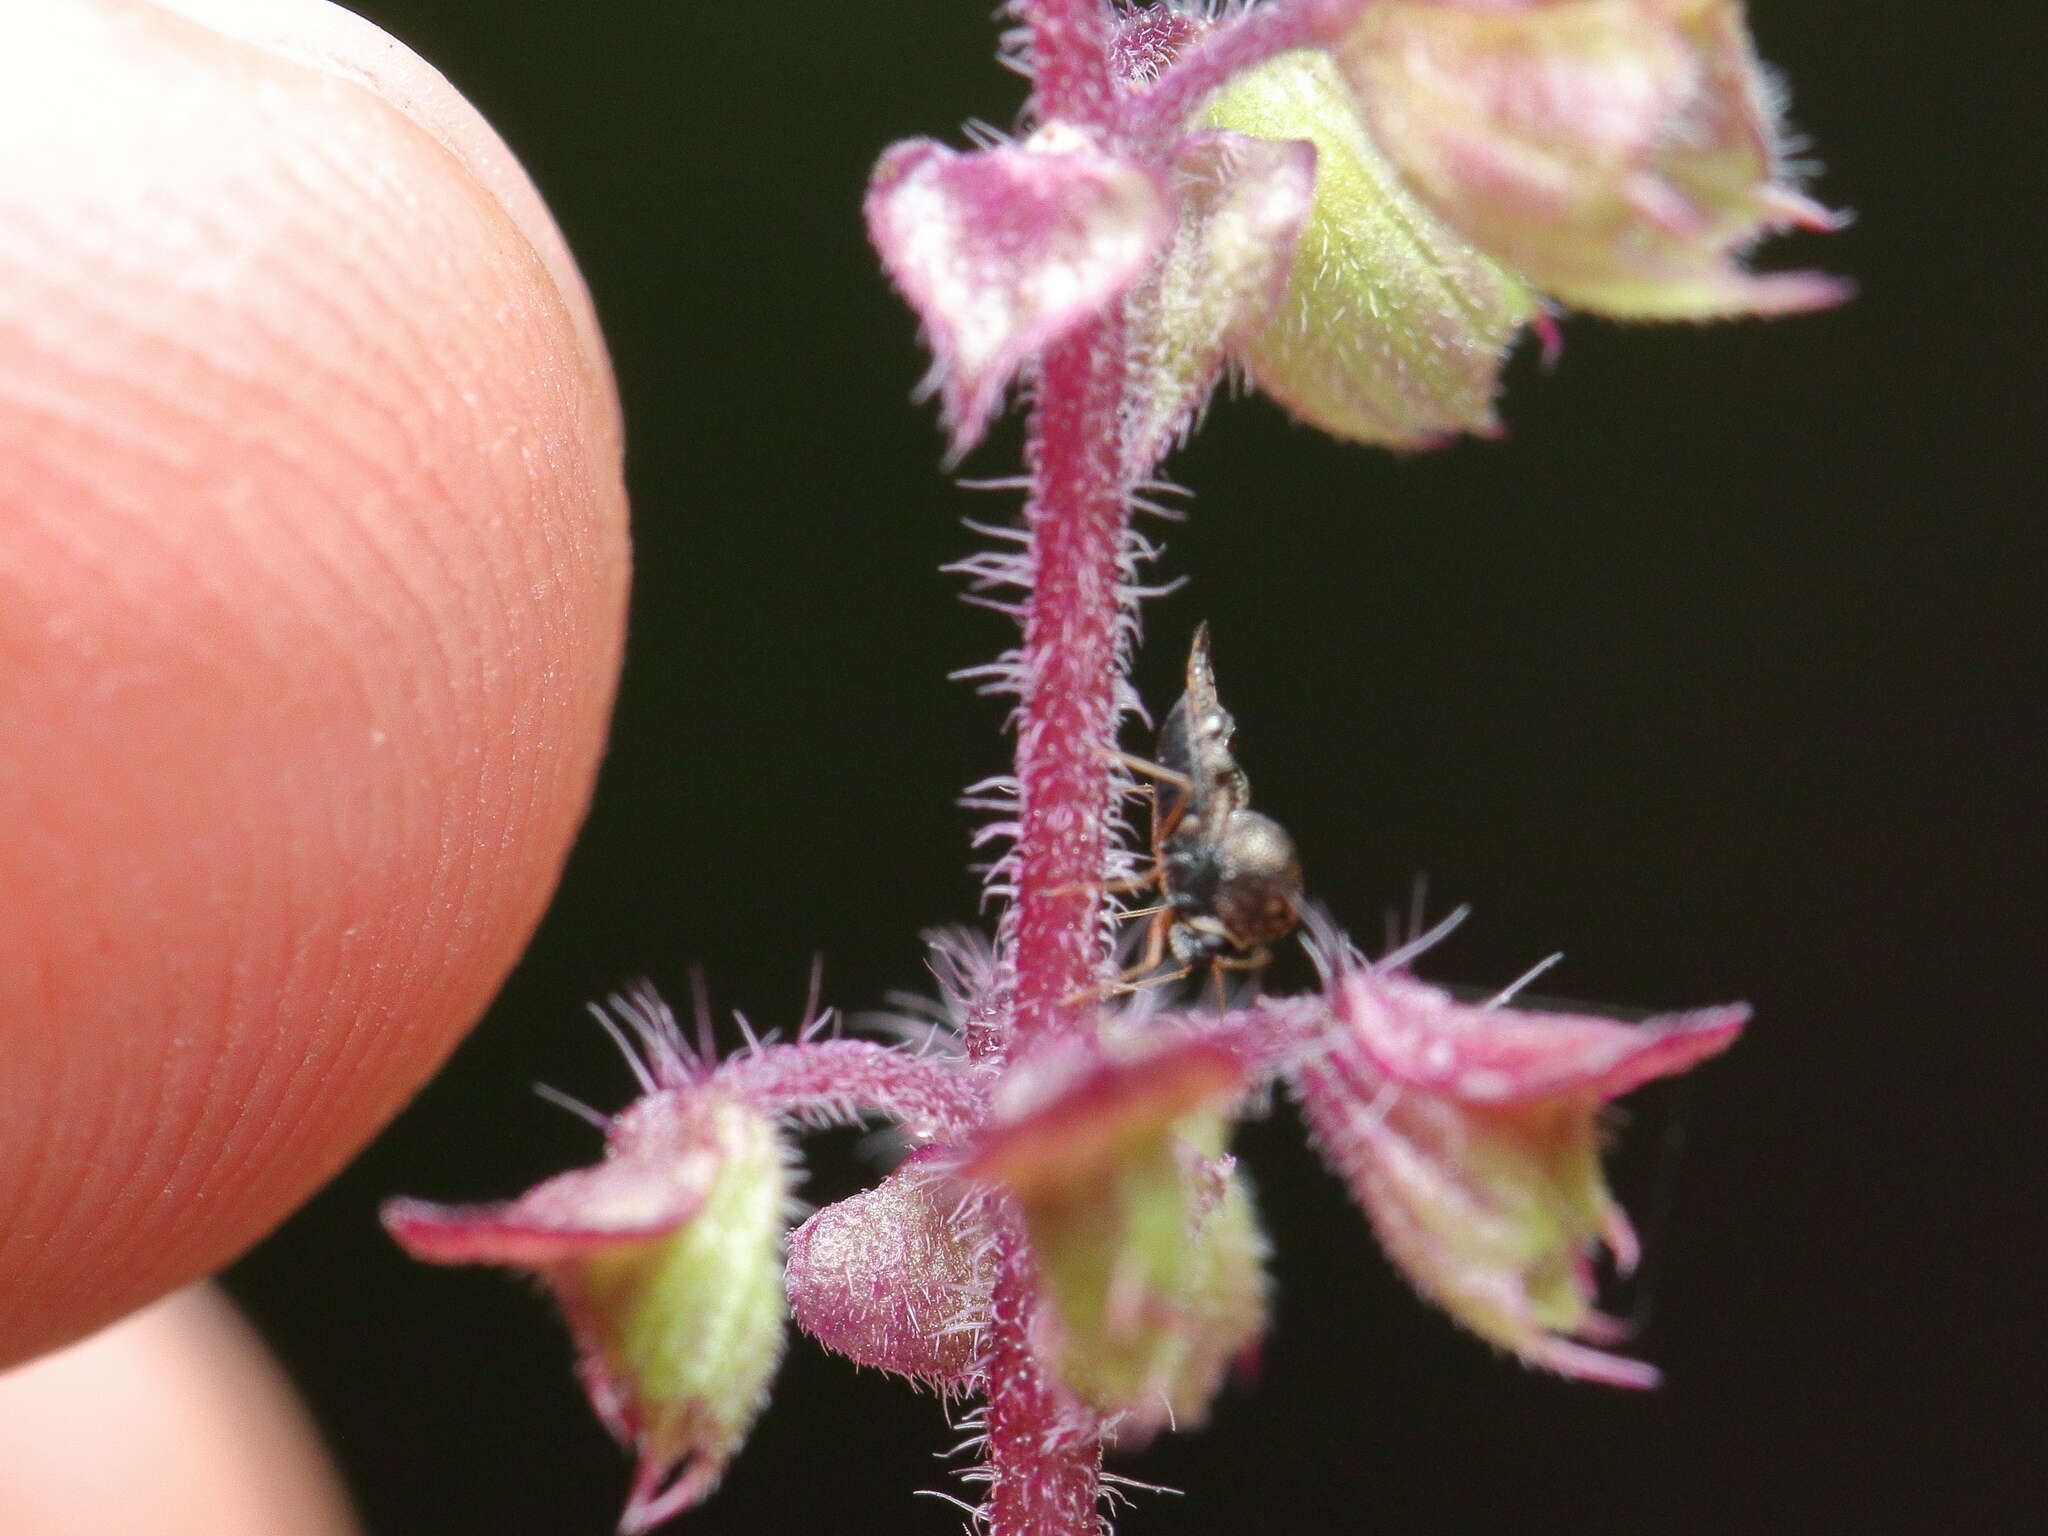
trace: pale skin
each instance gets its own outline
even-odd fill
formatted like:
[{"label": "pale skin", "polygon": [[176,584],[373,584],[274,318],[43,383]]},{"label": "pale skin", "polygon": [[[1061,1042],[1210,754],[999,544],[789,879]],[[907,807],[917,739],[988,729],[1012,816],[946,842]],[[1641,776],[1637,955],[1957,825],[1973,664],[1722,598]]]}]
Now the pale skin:
[{"label": "pale skin", "polygon": [[[0,56],[0,374],[0,1055],[0,1367],[0,1523],[8,1532],[346,1532],[351,1518],[304,1417],[252,1334],[194,1283],[234,1259],[323,1183],[398,1109],[477,1018],[538,920],[587,803],[620,660],[628,563],[617,398],[587,294],[537,194],[491,130],[438,75],[368,25],[317,0],[47,0],[8,10]],[[84,1460],[52,1442],[52,1429],[119,1401]]]}]

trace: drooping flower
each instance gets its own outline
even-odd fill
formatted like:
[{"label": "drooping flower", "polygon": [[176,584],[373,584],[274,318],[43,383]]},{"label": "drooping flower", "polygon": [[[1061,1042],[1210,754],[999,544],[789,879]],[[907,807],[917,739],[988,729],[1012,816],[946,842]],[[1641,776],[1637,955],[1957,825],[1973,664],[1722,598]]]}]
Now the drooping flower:
[{"label": "drooping flower", "polygon": [[414,1257],[439,1264],[489,1263],[534,1271],[551,1287],[576,1339],[581,1377],[599,1417],[638,1457],[622,1532],[644,1532],[709,1493],[757,1416],[781,1353],[784,1330],[780,1250],[788,1185],[783,1145],[771,1120],[736,1096],[705,1084],[653,1092],[609,1123],[604,1161],[546,1181],[515,1201],[486,1206],[444,1206],[400,1198],[382,1211],[386,1228]]},{"label": "drooping flower", "polygon": [[1741,258],[1764,235],[1783,228],[1834,229],[1841,221],[1795,189],[1784,165],[1776,110],[1733,0],[1281,0],[1217,20],[1157,6],[1129,13],[1118,24],[1113,61],[1132,99],[1140,101],[1202,43],[1294,11],[1305,46],[1264,58],[1195,102],[1174,155],[1184,162],[1202,130],[1314,148],[1313,198],[1300,223],[1274,224],[1269,246],[1291,263],[1279,303],[1232,298],[1248,271],[1216,210],[1281,209],[1293,194],[1294,165],[1232,149],[1233,178],[1215,183],[1178,168],[1172,182],[1178,230],[1127,306],[1135,368],[1125,431],[1127,466],[1141,475],[1201,404],[1224,352],[1290,412],[1339,437],[1398,448],[1428,448],[1462,432],[1493,434],[1500,369],[1525,324],[1557,344],[1546,298],[1623,319],[1698,319],[1822,308],[1848,296],[1848,284],[1816,273],[1752,274]]},{"label": "drooping flower", "polygon": [[1315,1139],[1370,1218],[1383,1246],[1417,1288],[1472,1331],[1535,1364],[1570,1376],[1641,1388],[1658,1380],[1654,1367],[1591,1347],[1619,1339],[1621,1327],[1595,1310],[1594,1254],[1603,1243],[1625,1274],[1638,1259],[1636,1237],[1607,1188],[1600,1164],[1598,1121],[1604,1103],[1654,1078],[1682,1071],[1732,1045],[1749,1015],[1740,1004],[1660,1017],[1631,1026],[1602,1018],[1467,1004],[1407,976],[1344,959],[1331,964],[1327,996],[1334,1024],[1324,1053],[1297,1066],[1293,1080]]},{"label": "drooping flower", "polygon": [[1753,52],[1739,0],[1371,0],[1333,51],[1379,147],[1435,213],[1487,253],[1565,303],[1620,318],[1688,319],[1801,311],[1839,303],[1849,291],[1840,281],[1815,273],[1753,274],[1739,258],[1762,235],[1789,227],[1829,230],[1840,222],[1787,181],[1774,96]]},{"label": "drooping flower", "polygon": [[1231,1159],[1222,1154],[1227,1109],[1243,1088],[1243,1069],[1232,1053],[1207,1040],[1188,1040],[1134,1054],[1106,1057],[1093,1048],[1049,1051],[1010,1070],[989,1132],[958,1168],[961,1178],[1011,1195],[1021,1211],[1043,1300],[1034,1337],[1064,1386],[1099,1413],[1122,1416],[1120,1434],[1139,1440],[1167,1422],[1199,1422],[1228,1364],[1255,1341],[1264,1324],[1264,1243]]}]

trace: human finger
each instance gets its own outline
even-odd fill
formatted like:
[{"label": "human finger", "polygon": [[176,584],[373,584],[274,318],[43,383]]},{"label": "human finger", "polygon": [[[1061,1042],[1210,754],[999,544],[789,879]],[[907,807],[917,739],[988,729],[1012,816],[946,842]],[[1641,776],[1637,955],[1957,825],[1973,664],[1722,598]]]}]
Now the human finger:
[{"label": "human finger", "polygon": [[0,1529],[26,1536],[100,1536],[145,1531],[157,1536],[346,1536],[359,1530],[337,1476],[297,1396],[252,1329],[213,1287],[201,1285],[174,1294],[82,1341],[0,1374]]},{"label": "human finger", "polygon": [[0,1013],[0,1362],[59,1345],[224,1264],[320,1185],[408,1098],[485,1006],[537,922],[588,800],[619,662],[628,564],[617,401],[587,295],[538,197],[483,121],[428,67],[367,24],[314,0],[57,0],[7,10],[0,47]]}]

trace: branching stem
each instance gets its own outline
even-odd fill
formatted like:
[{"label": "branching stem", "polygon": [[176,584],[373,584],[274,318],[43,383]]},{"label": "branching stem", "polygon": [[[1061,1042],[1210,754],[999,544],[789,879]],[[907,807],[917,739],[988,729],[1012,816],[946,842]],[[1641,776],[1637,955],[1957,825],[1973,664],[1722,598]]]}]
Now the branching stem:
[{"label": "branching stem", "polygon": [[[1029,429],[1031,589],[1026,608],[1016,765],[1020,801],[1014,900],[1004,920],[1011,1006],[1008,1035],[983,1047],[987,1054],[1013,1057],[1036,1040],[1091,1028],[1108,951],[1101,918],[1114,808],[1110,775],[1121,670],[1119,562],[1132,506],[1119,435],[1127,373],[1123,319],[1113,310],[1052,345],[1040,363]],[[1146,93],[1128,91],[1111,76],[1111,17],[1103,0],[1024,0],[1034,84],[1029,117],[1091,129],[1110,145],[1160,159],[1202,97],[1246,66],[1324,35],[1360,0],[1305,0],[1260,11],[1212,33]],[[1094,1536],[1100,1440],[1044,1374],[1034,1356],[1030,1320],[1034,1285],[1021,1233],[1011,1226],[998,1239],[999,1272],[985,1364],[992,1491],[987,1511],[992,1536]]]}]

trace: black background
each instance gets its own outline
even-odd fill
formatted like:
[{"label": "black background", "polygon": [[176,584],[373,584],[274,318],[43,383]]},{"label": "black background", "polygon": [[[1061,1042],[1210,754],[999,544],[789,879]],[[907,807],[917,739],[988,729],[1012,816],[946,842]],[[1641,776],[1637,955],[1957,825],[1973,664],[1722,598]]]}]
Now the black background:
[{"label": "black background", "polygon": [[[1173,471],[1199,494],[1164,569],[1190,585],[1150,609],[1140,685],[1163,705],[1192,624],[1207,617],[1260,801],[1297,833],[1318,895],[1363,936],[1426,870],[1438,902],[1477,907],[1433,974],[1501,983],[1555,948],[1559,992],[1648,1008],[1747,996],[1759,1019],[1734,1055],[1638,1102],[1616,1176],[1639,1216],[1672,1195],[1652,1243],[1646,1352],[1670,1379],[1648,1398],[1527,1375],[1414,1302],[1284,1112],[1243,1137],[1278,1246],[1279,1312],[1257,1390],[1226,1395],[1212,1427],[1122,1466],[1188,1497],[1142,1496],[1124,1531],[1667,1532],[2022,1530],[2041,1516],[2043,966],[2039,962],[2042,510],[2023,496],[2038,463],[2039,193],[2018,111],[2039,55],[1967,23],[1977,7],[1760,0],[1754,25],[1829,169],[1815,190],[1860,215],[1846,235],[1786,243],[1776,259],[1853,274],[1864,295],[1846,312],[1768,325],[1638,329],[1574,320],[1555,376],[1517,358],[1502,441],[1407,460],[1328,442],[1257,400],[1223,404]],[[590,822],[538,941],[475,1037],[382,1141],[230,1277],[311,1398],[376,1534],[607,1532],[627,1470],[578,1397],[562,1333],[539,1296],[500,1274],[414,1267],[376,1229],[382,1196],[497,1197],[594,1155],[594,1133],[530,1093],[541,1080],[614,1108],[630,1083],[581,1005],[644,973],[676,995],[701,960],[720,1002],[786,1024],[822,952],[829,1000],[859,1008],[923,979],[917,930],[975,912],[959,788],[1004,764],[999,707],[945,677],[1009,643],[1003,620],[960,604],[938,565],[975,547],[956,519],[1014,510],[942,476],[933,412],[906,399],[924,363],[857,220],[865,170],[889,140],[1013,115],[1023,87],[996,67],[982,0],[863,0],[863,4],[377,0],[359,7],[441,67],[495,122],[550,199],[596,293],[627,402],[639,564],[633,635],[613,743]],[[679,1530],[953,1532],[959,1513],[910,1490],[957,1487],[932,1455],[954,1441],[933,1403],[794,1342],[771,1407],[718,1496]],[[847,1136],[823,1146],[812,1198],[847,1192],[863,1176]],[[1012,471],[1014,423],[966,469]]]}]

